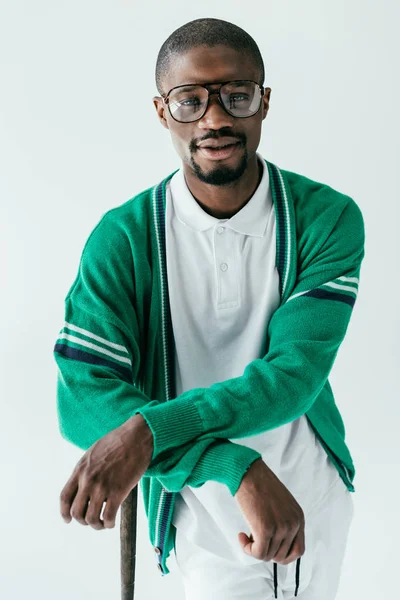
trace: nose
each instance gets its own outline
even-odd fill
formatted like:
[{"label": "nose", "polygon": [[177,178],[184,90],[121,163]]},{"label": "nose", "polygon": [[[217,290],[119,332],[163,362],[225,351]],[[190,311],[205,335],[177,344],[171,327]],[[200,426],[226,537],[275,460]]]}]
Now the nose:
[{"label": "nose", "polygon": [[200,129],[219,129],[223,127],[232,127],[233,125],[234,117],[228,114],[221,104],[217,93],[211,93],[209,99],[209,103],[206,111],[202,118],[197,122]]}]

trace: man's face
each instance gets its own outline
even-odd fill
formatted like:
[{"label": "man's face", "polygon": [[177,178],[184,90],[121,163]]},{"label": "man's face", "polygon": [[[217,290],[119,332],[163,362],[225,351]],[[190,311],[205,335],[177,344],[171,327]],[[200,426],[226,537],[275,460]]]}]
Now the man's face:
[{"label": "man's face", "polygon": [[[160,121],[164,127],[170,130],[172,141],[186,168],[190,168],[194,175],[203,182],[215,185],[226,185],[240,178],[245,171],[249,160],[254,156],[260,141],[262,122],[267,115],[271,89],[266,88],[259,111],[251,117],[237,118],[227,113],[220,103],[217,95],[210,96],[208,108],[202,118],[190,123],[181,123],[174,120],[160,97],[153,98]],[[163,82],[163,93],[167,94],[171,88],[186,84],[218,84],[222,82],[238,80],[252,80],[258,82],[260,75],[256,66],[249,56],[222,45],[211,47],[199,46],[173,59],[169,72]],[[206,140],[221,140],[221,144],[237,142],[235,146],[221,158],[221,154],[199,147],[199,143],[205,145]],[[211,85],[209,91],[218,90],[219,85]]]}]

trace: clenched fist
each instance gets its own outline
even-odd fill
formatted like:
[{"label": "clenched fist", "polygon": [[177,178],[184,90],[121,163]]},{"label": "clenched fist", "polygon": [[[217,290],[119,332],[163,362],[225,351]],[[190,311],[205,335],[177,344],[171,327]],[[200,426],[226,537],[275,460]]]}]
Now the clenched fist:
[{"label": "clenched fist", "polygon": [[[153,436],[146,422],[141,415],[135,415],[129,419],[121,426],[111,431],[92,445],[80,459],[60,495],[60,509],[63,520],[68,524],[73,518],[83,525],[89,525],[97,530],[114,527],[118,509],[129,493],[137,484],[151,462],[153,451]],[[102,520],[100,516],[104,502],[106,504]]]},{"label": "clenched fist", "polygon": [[249,555],[264,561],[272,560],[282,565],[286,565],[296,560],[305,553],[305,537],[304,533],[305,521],[303,510],[288,489],[275,475],[262,459],[257,459],[250,467],[244,476],[235,497],[239,504],[242,512],[251,529],[250,537],[243,532],[238,533],[238,538],[244,552]]}]

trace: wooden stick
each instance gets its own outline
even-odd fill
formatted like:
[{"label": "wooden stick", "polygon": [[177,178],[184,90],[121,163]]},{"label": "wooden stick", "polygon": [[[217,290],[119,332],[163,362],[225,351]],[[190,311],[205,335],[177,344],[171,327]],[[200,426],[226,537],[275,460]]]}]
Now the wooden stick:
[{"label": "wooden stick", "polygon": [[120,538],[121,558],[121,600],[134,600],[136,554],[137,520],[137,484],[131,491],[121,506]]}]

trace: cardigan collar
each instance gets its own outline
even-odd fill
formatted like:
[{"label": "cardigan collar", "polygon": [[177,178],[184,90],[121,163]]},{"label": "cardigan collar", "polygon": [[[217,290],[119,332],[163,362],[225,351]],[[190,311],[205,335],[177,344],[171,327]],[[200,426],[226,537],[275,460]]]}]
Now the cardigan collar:
[{"label": "cardigan collar", "polygon": [[[295,284],[297,276],[297,252],[296,225],[294,204],[289,184],[284,171],[265,159],[263,159],[268,169],[268,179],[271,191],[276,217],[276,265],[280,278],[280,287],[281,303],[286,302]],[[153,189],[153,214],[155,229],[157,237],[158,252],[160,257],[160,271],[165,291],[166,287],[165,242],[165,220],[167,187],[168,183],[178,170],[175,170],[157,185]],[[164,302],[168,302],[168,299],[164,298]]]}]

